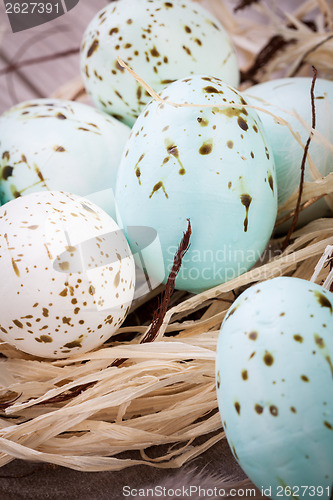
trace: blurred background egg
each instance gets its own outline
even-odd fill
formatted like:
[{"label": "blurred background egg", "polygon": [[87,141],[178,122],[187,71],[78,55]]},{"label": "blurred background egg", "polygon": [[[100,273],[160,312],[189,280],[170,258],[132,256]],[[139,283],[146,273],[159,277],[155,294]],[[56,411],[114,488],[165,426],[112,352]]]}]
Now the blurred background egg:
[{"label": "blurred background egg", "polygon": [[[272,80],[254,86],[247,89],[245,94],[247,99],[254,105],[261,107],[288,121],[295,132],[299,133],[304,146],[310,134],[297,118],[287,112],[295,112],[311,126],[312,120],[312,111],[310,91],[313,78],[303,77],[295,77]],[[276,122],[273,117],[263,112],[258,111],[264,127],[267,138],[271,145],[275,161],[278,186],[278,195],[279,207],[284,203],[299,185],[300,180],[302,159],[304,150],[297,142],[287,127]],[[314,91],[315,99],[316,128],[329,142],[333,142],[333,81],[317,78]],[[332,152],[313,138],[309,149],[309,153],[319,172],[319,176],[325,176],[333,171],[333,159]],[[331,210],[323,198],[300,213],[300,222],[305,223],[315,218],[332,215]],[[305,180],[310,181],[315,178],[311,173],[308,162],[306,162]]]},{"label": "blurred background egg", "polygon": [[55,191],[33,193],[9,202],[0,208],[0,273],[2,277],[0,287],[2,299],[0,307],[0,339],[32,355],[50,358],[62,358],[87,351],[99,346],[117,330],[125,318],[133,298],[135,282],[134,262],[125,237],[113,219],[101,209],[86,199],[67,193]]},{"label": "blurred background egg", "polygon": [[[216,362],[217,394],[222,421],[230,447],[242,468],[258,488],[271,488],[271,498],[329,498],[333,479],[333,394],[332,389],[333,367],[333,294],[317,284],[296,278],[280,277],[253,286],[240,295],[229,311],[222,325],[219,337]],[[289,486],[293,495],[284,490],[284,486]],[[301,489],[306,486],[311,487],[306,491]]]},{"label": "blurred background egg", "polygon": [[[173,83],[160,94],[162,98],[178,103],[191,103],[191,106],[177,107],[162,102],[152,101],[142,112],[132,130],[119,170],[116,191],[116,201],[119,224],[127,231],[133,255],[137,253],[138,242],[126,229],[133,226],[153,228],[157,232],[163,256],[161,260],[156,249],[146,249],[150,275],[161,282],[165,281],[171,269],[174,256],[190,218],[192,229],[191,246],[183,260],[182,267],[176,281],[176,288],[192,291],[204,290],[233,278],[248,270],[259,258],[270,237],[276,219],[277,201],[274,161],[263,133],[260,121],[255,111],[242,107],[247,103],[237,91],[220,80],[212,77],[195,75]],[[216,107],[222,103],[226,107]]]},{"label": "blurred background egg", "polygon": [[43,190],[59,190],[71,192],[83,196],[89,196],[111,215],[115,216],[113,193],[117,170],[130,129],[119,121],[85,104],[59,99],[38,99],[24,102],[11,108],[0,117],[0,196],[3,203],[32,192]]},{"label": "blurred background egg", "polygon": [[119,65],[118,56],[124,61],[147,83],[157,92],[168,84],[189,74],[204,73],[218,77],[237,87],[239,81],[239,72],[235,53],[228,35],[219,21],[199,4],[188,0],[174,0],[165,2],[161,0],[120,0],[112,3],[99,12],[89,24],[83,38],[81,56],[81,70],[86,88],[97,107],[115,116],[131,126],[142,109],[150,99],[149,95],[124,68]]}]

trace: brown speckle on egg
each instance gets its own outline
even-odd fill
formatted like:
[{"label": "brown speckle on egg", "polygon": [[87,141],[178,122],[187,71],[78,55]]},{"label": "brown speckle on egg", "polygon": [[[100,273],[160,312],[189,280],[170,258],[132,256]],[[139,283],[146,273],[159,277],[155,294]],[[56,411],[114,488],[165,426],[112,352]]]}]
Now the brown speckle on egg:
[{"label": "brown speckle on egg", "polygon": [[262,414],[264,410],[263,406],[262,406],[259,404],[255,404],[255,407],[254,408],[257,414],[261,415]]},{"label": "brown speckle on egg", "polygon": [[155,184],[151,193],[149,197],[149,198],[153,198],[151,197],[162,188],[163,191],[166,198],[170,198],[169,197],[165,189],[164,185],[162,181],[159,181],[159,182]]},{"label": "brown speckle on egg", "polygon": [[274,358],[271,353],[267,352],[266,352],[263,358],[264,363],[268,366],[272,366],[274,362]]},{"label": "brown speckle on egg", "polygon": [[246,211],[246,215],[244,221],[244,232],[247,232],[248,227],[248,223],[249,209],[252,201],[252,197],[248,194],[242,194],[241,197],[241,202],[245,207]]},{"label": "brown speckle on egg", "polygon": [[236,411],[238,414],[239,415],[240,415],[241,407],[240,403],[239,402],[235,402],[234,406]]},{"label": "brown speckle on egg", "polygon": [[269,410],[272,416],[276,417],[277,415],[278,417],[278,408],[274,405],[270,405]]},{"label": "brown speckle on egg", "polygon": [[211,153],[213,149],[213,145],[211,141],[209,141],[204,143],[203,143],[201,147],[199,149],[199,154],[203,155],[207,155]]},{"label": "brown speckle on egg", "polygon": [[217,376],[217,386],[218,390],[220,388],[221,380],[221,375],[219,370],[218,369]]},{"label": "brown speckle on egg", "polygon": [[240,116],[239,116],[237,120],[237,122],[239,126],[242,130],[247,131],[248,129],[248,125],[246,121]]},{"label": "brown speckle on egg", "polygon": [[87,58],[90,58],[98,48],[99,46],[99,41],[98,39],[94,39],[94,40],[89,48],[87,52]]},{"label": "brown speckle on egg", "polygon": [[331,316],[333,313],[333,306],[329,299],[322,293],[318,291],[314,291],[314,294],[318,302],[321,306],[322,307],[327,308],[330,310]]},{"label": "brown speckle on egg", "polygon": [[13,175],[14,167],[7,165],[2,170],[1,175],[3,180],[9,180],[7,179]]}]

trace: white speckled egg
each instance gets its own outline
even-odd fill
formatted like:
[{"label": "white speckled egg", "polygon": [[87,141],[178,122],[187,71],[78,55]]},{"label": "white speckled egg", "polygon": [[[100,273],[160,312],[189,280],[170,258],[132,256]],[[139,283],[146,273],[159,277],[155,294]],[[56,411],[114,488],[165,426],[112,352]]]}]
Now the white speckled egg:
[{"label": "white speckled egg", "polygon": [[[273,80],[253,86],[246,91],[246,97],[252,104],[264,108],[288,121],[291,125],[295,132],[299,133],[304,145],[307,141],[309,133],[297,118],[283,111],[295,112],[311,126],[312,118],[311,97],[310,93],[312,78],[304,77],[296,77]],[[304,150],[296,141],[287,127],[277,123],[273,117],[263,112],[257,111],[264,125],[267,138],[271,145],[275,161],[278,187],[278,199],[280,207],[299,185],[302,159]],[[332,143],[333,139],[333,81],[317,78],[315,86],[316,129]],[[310,145],[309,154],[323,177],[333,171],[333,157],[331,152],[313,139]],[[330,211],[324,199],[302,212],[300,220],[304,223],[312,219],[328,215]],[[313,180],[307,161],[306,165],[305,180],[309,181]]]},{"label": "white speckled egg", "polygon": [[[85,104],[59,99],[39,99],[21,103],[6,111],[0,119],[0,196],[3,203],[22,195],[41,190],[62,190],[85,196],[108,189],[108,194],[103,207],[112,217],[115,213],[112,191],[115,187],[116,175],[120,160],[130,129],[115,119]],[[99,195],[98,200],[102,201],[104,195]]]},{"label": "white speckled egg", "polygon": [[259,489],[263,487],[270,498],[330,498],[333,475],[333,356],[333,294],[317,284],[296,278],[280,277],[253,286],[245,291],[233,304],[222,325],[218,342],[216,366],[218,404],[227,438],[234,455],[243,469]]},{"label": "white speckled egg", "polygon": [[131,125],[150,98],[148,94],[125,69],[120,66],[117,60],[118,56],[123,60],[157,92],[168,84],[189,74],[204,73],[219,77],[234,86],[238,86],[239,74],[236,56],[229,37],[219,21],[199,4],[188,0],[174,0],[165,2],[161,0],[117,0],[101,10],[90,23],[83,37],[81,61],[81,71],[87,90],[98,107]]},{"label": "white speckled egg", "polygon": [[101,209],[86,199],[67,193],[54,191],[33,193],[9,202],[0,208],[0,268],[1,278],[0,339],[32,355],[50,358],[62,358],[90,350],[100,345],[116,331],[125,318],[133,298],[135,282],[134,261],[124,235],[112,218]]},{"label": "white speckled egg", "polygon": [[[263,133],[259,118],[253,110],[244,108],[246,102],[236,90],[216,78],[196,75],[173,83],[160,94],[162,98],[178,103],[191,103],[199,107],[176,107],[153,100],[143,111],[133,128],[119,170],[116,191],[116,200],[119,224],[125,228],[133,226],[147,226],[157,231],[163,254],[164,264],[154,251],[146,257],[153,277],[162,281],[166,279],[172,266],[173,260],[189,218],[192,226],[191,247],[184,258],[182,267],[176,281],[177,288],[188,290],[204,290],[235,277],[248,270],[259,258],[271,234],[275,221],[277,206],[274,162]],[[133,253],[137,253],[137,241],[129,235],[129,240]],[[221,103],[227,106],[218,108]]]}]

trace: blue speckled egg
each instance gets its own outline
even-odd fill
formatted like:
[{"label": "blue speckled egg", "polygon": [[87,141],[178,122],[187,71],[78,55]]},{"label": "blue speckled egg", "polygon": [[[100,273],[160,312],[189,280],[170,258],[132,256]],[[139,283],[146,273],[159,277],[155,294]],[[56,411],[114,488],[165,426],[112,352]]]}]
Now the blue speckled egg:
[{"label": "blue speckled egg", "polygon": [[[304,145],[307,141],[309,133],[297,118],[283,111],[295,112],[311,126],[312,120],[312,112],[310,91],[313,78],[305,77],[296,77],[268,81],[249,88],[246,92],[246,98],[253,104],[269,111],[289,122],[295,132],[299,134]],[[263,123],[267,137],[271,145],[275,161],[278,187],[278,195],[279,207],[284,203],[299,185],[302,159],[304,150],[297,142],[287,127],[276,122],[273,117],[263,112],[257,111]],[[314,92],[315,98],[316,128],[329,142],[333,143],[333,81],[317,78]],[[333,157],[331,151],[313,140],[310,145],[309,153],[321,175],[324,176],[333,171]],[[302,212],[300,219],[304,223],[312,219],[328,215],[331,211],[323,198]],[[305,181],[313,180],[307,161],[305,175]]]},{"label": "blue speckled egg", "polygon": [[[130,129],[119,121],[85,104],[52,98],[27,101],[13,107],[0,116],[0,195],[3,204],[22,195],[42,190],[59,190],[71,192],[85,197],[99,193],[95,201],[112,216],[115,217],[115,209],[111,191],[115,189],[116,176],[124,146],[128,138]],[[107,196],[103,195],[102,191],[106,192]]]},{"label": "blue speckled egg", "polygon": [[[182,267],[176,281],[176,288],[192,291],[204,290],[233,278],[248,270],[259,258],[269,239],[275,222],[277,207],[277,199],[274,162],[259,119],[255,111],[242,107],[247,104],[240,93],[217,78],[197,75],[173,83],[161,93],[162,99],[178,103],[191,103],[198,106],[178,107],[162,102],[152,101],[141,114],[133,128],[119,169],[116,192],[118,221],[124,228],[136,226],[150,227],[157,231],[163,255],[162,263],[155,249],[145,249],[150,272],[154,278],[164,282],[172,266],[173,260],[189,218],[192,226],[191,246],[183,261]],[[133,254],[137,253],[137,241],[128,234]]]},{"label": "blue speckled egg", "polygon": [[[296,278],[280,277],[253,286],[240,295],[229,311],[222,325],[218,342],[216,368],[218,404],[227,438],[234,455],[243,469],[259,489],[265,488],[272,499],[287,498],[330,498],[333,475],[333,389],[333,294],[317,284]],[[287,486],[291,488],[292,496],[288,492]]]},{"label": "blue speckled egg", "polygon": [[235,52],[229,36],[219,21],[198,3],[187,0],[118,0],[102,9],[89,24],[83,38],[81,56],[81,72],[87,90],[98,107],[130,125],[132,125],[142,109],[150,101],[150,96],[141,86],[118,62],[118,57],[125,61],[138,75],[157,92],[168,84],[189,74],[202,73],[212,74],[226,81],[232,85],[237,86],[239,81],[239,71]]}]

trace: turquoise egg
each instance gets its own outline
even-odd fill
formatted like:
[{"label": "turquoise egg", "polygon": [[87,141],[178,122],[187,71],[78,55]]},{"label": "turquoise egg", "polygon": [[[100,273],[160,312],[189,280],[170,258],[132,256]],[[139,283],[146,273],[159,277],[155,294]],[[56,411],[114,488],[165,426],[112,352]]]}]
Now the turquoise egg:
[{"label": "turquoise egg", "polygon": [[[277,213],[277,198],[274,161],[259,119],[255,111],[242,107],[247,103],[238,91],[216,78],[197,75],[174,82],[161,93],[162,102],[151,101],[140,115],[133,128],[119,168],[116,191],[116,200],[119,224],[127,231],[133,254],[138,252],[138,240],[132,237],[128,228],[135,226],[153,228],[157,232],[162,258],[155,245],[145,249],[145,261],[149,266],[149,272],[154,279],[165,282],[172,266],[173,260],[189,218],[192,226],[191,246],[183,261],[176,283],[176,288],[192,291],[204,290],[229,280],[245,272],[258,261],[271,235]],[[185,107],[171,105],[162,100],[185,104]]]},{"label": "turquoise egg", "polygon": [[216,364],[217,396],[222,421],[231,450],[242,468],[258,488],[272,498],[330,498],[333,479],[333,356],[333,294],[317,284],[296,278],[280,277],[253,286],[241,294],[230,309],[222,325],[218,341]]},{"label": "turquoise egg", "polygon": [[125,144],[131,131],[126,125],[88,105],[67,100],[49,98],[22,102],[5,112],[0,118],[0,197],[3,203],[33,192],[55,190],[65,191],[88,197],[108,212],[110,216],[115,217],[114,194],[117,171]]},{"label": "turquoise egg", "polygon": [[[307,141],[309,134],[297,117],[289,114],[295,112],[308,124],[312,124],[312,111],[310,90],[312,83],[312,78],[306,77],[296,77],[271,80],[246,89],[246,97],[252,104],[265,109],[289,122],[295,132],[299,134],[301,140],[304,145]],[[267,138],[271,145],[275,161],[278,189],[278,201],[280,207],[299,186],[302,160],[304,150],[297,142],[287,127],[276,122],[273,117],[262,111],[258,111],[264,127]],[[314,93],[315,99],[316,128],[331,144],[333,141],[333,81],[318,78],[315,83]],[[333,159],[331,151],[313,139],[310,144],[309,153],[319,172],[319,176],[325,176],[333,171]],[[303,211],[300,218],[303,224],[313,219],[331,214],[329,207],[323,198]],[[306,161],[305,180],[310,182],[314,178]]]}]

